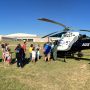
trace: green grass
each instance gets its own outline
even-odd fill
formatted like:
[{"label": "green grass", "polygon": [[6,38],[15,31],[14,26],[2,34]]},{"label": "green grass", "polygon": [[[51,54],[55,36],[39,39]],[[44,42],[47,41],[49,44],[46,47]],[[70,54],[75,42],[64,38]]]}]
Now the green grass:
[{"label": "green grass", "polygon": [[67,60],[68,63],[66,63],[59,61],[53,62],[55,61],[48,62],[44,62],[41,58],[36,64],[31,62],[28,64],[23,68],[17,68],[15,64],[8,66],[7,66],[2,63],[0,63],[0,90],[89,90],[90,88],[90,64],[89,66],[88,61],[83,61]]},{"label": "green grass", "polygon": [[[90,64],[88,64],[90,61],[88,60],[80,60],[80,61],[72,59],[66,59],[67,63],[62,62],[62,60],[64,59],[60,58],[56,61],[55,62],[51,60],[50,62],[44,62],[43,58],[41,58],[36,64],[31,62],[28,64],[23,67],[25,68],[18,68],[16,67],[16,63],[9,66],[6,65],[2,62],[0,62],[0,90],[90,90]],[[84,53],[88,52],[89,55],[90,51],[83,51],[86,52]],[[27,58],[29,55],[27,50],[27,52]],[[88,58],[90,58],[90,56],[85,56]],[[13,48],[14,48],[13,46],[12,51],[14,51]]]}]

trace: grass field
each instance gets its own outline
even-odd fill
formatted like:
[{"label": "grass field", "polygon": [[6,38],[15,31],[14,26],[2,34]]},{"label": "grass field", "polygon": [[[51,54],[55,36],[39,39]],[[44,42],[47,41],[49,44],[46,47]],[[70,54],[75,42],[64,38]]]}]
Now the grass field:
[{"label": "grass field", "polygon": [[[90,64],[87,64],[90,62],[89,57],[90,59],[90,56],[85,56],[83,57],[88,59],[80,59],[80,61],[73,59],[69,59],[71,58],[66,59],[67,63],[62,62],[63,60],[62,58],[58,58],[55,62],[52,60],[49,62],[44,62],[43,57],[38,61],[35,63],[33,63],[31,62],[25,65],[24,68],[18,68],[16,67],[16,63],[9,66],[8,66],[2,62],[0,62],[0,90],[90,90]],[[84,51],[85,55],[86,53],[90,54],[90,53],[89,49],[88,51]],[[13,51],[15,50],[13,49],[15,46],[14,46],[10,48],[12,48],[12,52]],[[9,43],[12,44],[16,45],[16,43],[11,43],[13,42]],[[27,52],[27,58],[29,55],[27,50]],[[14,57],[14,52],[13,54],[13,59]],[[1,53],[0,55],[1,57]]]}]

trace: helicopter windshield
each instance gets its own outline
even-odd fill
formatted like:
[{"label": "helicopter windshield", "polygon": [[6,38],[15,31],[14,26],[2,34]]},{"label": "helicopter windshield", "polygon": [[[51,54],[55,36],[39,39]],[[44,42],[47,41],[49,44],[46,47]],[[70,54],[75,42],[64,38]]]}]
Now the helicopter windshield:
[{"label": "helicopter windshield", "polygon": [[58,45],[62,46],[64,43],[65,45],[65,43],[62,39],[58,41]]},{"label": "helicopter windshield", "polygon": [[74,35],[72,33],[68,32],[69,33],[62,34],[62,38],[68,37],[72,37]]},{"label": "helicopter windshield", "polygon": [[62,39],[68,36],[67,34],[62,34],[61,39]]}]

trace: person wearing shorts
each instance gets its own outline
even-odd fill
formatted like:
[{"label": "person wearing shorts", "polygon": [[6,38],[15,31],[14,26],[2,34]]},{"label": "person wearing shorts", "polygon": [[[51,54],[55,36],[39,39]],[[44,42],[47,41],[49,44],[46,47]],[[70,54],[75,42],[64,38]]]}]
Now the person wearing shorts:
[{"label": "person wearing shorts", "polygon": [[44,45],[44,53],[45,57],[44,60],[47,61],[47,60],[50,61],[50,59],[51,47],[49,44],[50,43],[48,43]]}]

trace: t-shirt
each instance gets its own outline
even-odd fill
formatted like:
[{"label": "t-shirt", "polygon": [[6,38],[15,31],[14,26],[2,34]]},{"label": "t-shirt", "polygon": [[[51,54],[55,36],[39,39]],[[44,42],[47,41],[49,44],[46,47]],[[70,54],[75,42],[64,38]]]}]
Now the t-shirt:
[{"label": "t-shirt", "polygon": [[17,46],[15,50],[17,54],[18,53],[20,52],[20,48],[17,48]]},{"label": "t-shirt", "polygon": [[38,54],[36,55],[40,55],[40,52],[39,51],[35,52]]},{"label": "t-shirt", "polygon": [[5,58],[8,60],[12,59],[11,58],[11,56],[9,52],[6,52],[5,54]]},{"label": "t-shirt", "polygon": [[16,56],[17,58],[21,58],[24,54],[24,52],[23,48],[18,48],[14,49],[16,50]]},{"label": "t-shirt", "polygon": [[30,47],[29,49],[29,53],[32,53],[32,49],[34,48]]},{"label": "t-shirt", "polygon": [[44,47],[44,51],[45,49],[44,53],[47,54],[51,52],[51,46],[48,44],[47,43]]},{"label": "t-shirt", "polygon": [[25,52],[26,50],[26,44],[23,44],[22,47]]},{"label": "t-shirt", "polygon": [[35,58],[36,56],[36,51],[32,51],[32,58]]}]

